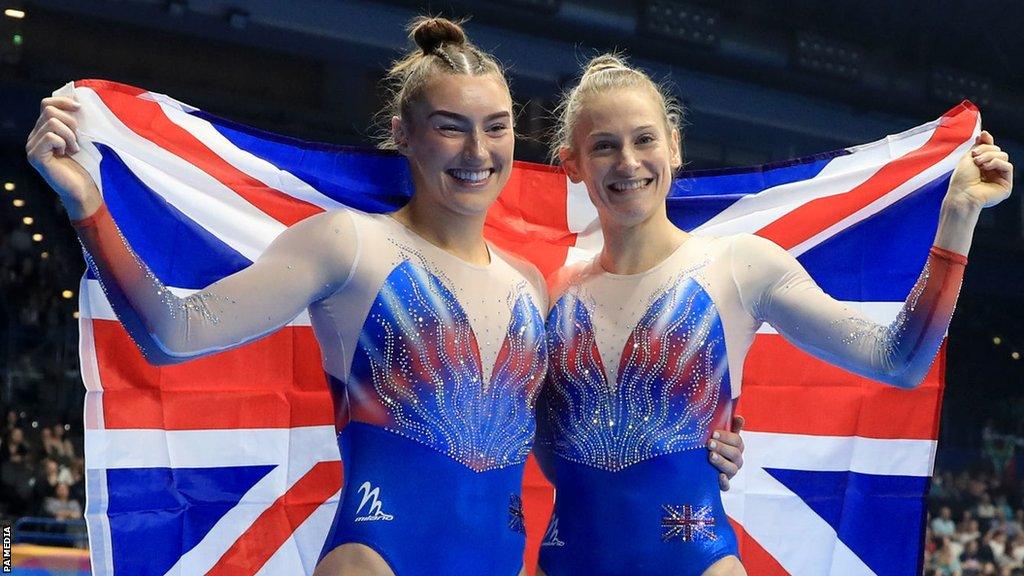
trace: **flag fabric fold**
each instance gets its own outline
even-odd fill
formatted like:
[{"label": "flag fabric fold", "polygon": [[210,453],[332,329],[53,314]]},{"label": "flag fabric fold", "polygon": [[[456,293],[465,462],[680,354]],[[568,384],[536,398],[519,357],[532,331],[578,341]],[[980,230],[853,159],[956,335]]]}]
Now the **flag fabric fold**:
[{"label": "flag fabric fold", "polygon": [[[332,405],[308,315],[304,312],[279,331],[243,347],[175,366],[149,366],[113,313],[93,273],[87,271],[80,288],[81,363],[86,389],[87,516],[94,574],[312,574],[337,503],[343,475],[336,443]],[[805,355],[764,325],[749,352],[738,412],[747,418],[745,465],[723,498],[751,574],[907,574],[920,568],[926,491],[933,464],[942,391],[944,351],[919,389],[904,392],[855,376]],[[188,294],[251,264],[281,231],[307,216],[344,206],[372,212],[394,211],[413,193],[407,162],[394,153],[305,142],[232,123],[160,94],[112,82],[82,79],[57,91],[81,102],[78,160],[94,178],[125,238],[156,275],[177,294]],[[795,254],[825,291],[884,323],[893,320],[925,261],[951,170],[981,129],[978,110],[966,101],[935,121],[870,144],[766,166],[680,174],[668,199],[669,215],[678,226],[699,234],[757,233]],[[551,166],[517,163],[509,183],[487,217],[485,235],[491,243],[532,260],[545,274],[596,253],[601,244],[600,228],[585,189]],[[551,508],[552,490],[531,462],[524,480],[529,566],[534,560]]]}]

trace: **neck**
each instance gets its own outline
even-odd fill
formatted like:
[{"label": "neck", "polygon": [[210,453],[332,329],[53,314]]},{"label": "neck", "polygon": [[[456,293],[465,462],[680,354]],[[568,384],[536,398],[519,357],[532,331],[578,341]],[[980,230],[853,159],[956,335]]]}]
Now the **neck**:
[{"label": "neck", "polygon": [[489,263],[490,256],[482,235],[486,214],[474,215],[466,215],[450,210],[443,206],[434,205],[420,200],[415,194],[406,205],[392,214],[395,219],[428,242],[470,263],[485,265]]},{"label": "neck", "polygon": [[637,274],[648,270],[659,264],[674,252],[690,235],[674,226],[668,219],[666,214],[662,211],[642,222],[628,225],[621,225],[602,220],[604,244],[599,260],[603,269],[614,274]]}]

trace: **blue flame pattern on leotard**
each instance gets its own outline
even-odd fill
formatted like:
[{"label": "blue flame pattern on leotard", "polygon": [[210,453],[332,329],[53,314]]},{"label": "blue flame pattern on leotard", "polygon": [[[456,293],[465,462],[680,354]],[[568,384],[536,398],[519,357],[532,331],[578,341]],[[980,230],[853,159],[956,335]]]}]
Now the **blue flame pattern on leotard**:
[{"label": "blue flame pattern on leotard", "polygon": [[732,403],[724,333],[717,308],[703,287],[691,277],[682,277],[655,298],[630,335],[622,352],[616,385],[609,385],[595,339],[591,315],[576,286],[570,289],[550,312],[547,323],[549,366],[538,417],[543,419],[541,440],[562,458],[613,472],[656,456],[704,446],[712,427],[723,424]]},{"label": "blue flame pattern on leotard", "polygon": [[395,267],[382,285],[363,326],[354,355],[347,388],[352,420],[372,424],[429,446],[476,471],[480,471],[523,463],[531,448],[534,431],[533,407],[537,389],[544,373],[546,357],[543,321],[524,284],[508,293],[511,318],[489,380],[484,380],[477,340],[465,310],[442,280],[424,268],[407,260]]}]

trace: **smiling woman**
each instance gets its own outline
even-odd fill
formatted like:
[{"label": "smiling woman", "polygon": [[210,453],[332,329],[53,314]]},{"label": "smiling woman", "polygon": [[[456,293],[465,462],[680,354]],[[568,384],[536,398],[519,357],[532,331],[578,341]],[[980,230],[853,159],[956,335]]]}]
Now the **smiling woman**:
[{"label": "smiling woman", "polygon": [[824,293],[793,256],[767,239],[748,234],[700,237],[677,228],[667,217],[666,202],[675,169],[681,164],[677,114],[645,73],[610,55],[593,60],[563,106],[557,151],[571,180],[584,183],[597,211],[605,241],[601,253],[591,261],[562,270],[550,281],[552,308],[547,320],[548,375],[538,402],[538,458],[557,493],[549,531],[558,543],[541,547],[540,566],[546,576],[644,574],[650,576],[743,576],[736,537],[724,512],[714,470],[701,453],[713,430],[723,426],[741,392],[745,358],[761,325],[767,323],[806,352],[855,373],[902,388],[918,386],[931,364],[952,316],[978,213],[1010,195],[1012,167],[989,133],[982,131],[973,149],[961,158],[947,189],[929,258],[895,321],[882,326]]},{"label": "smiling woman", "polygon": [[[419,47],[394,67],[393,145],[410,160],[416,191],[407,206],[389,216],[342,208],[312,216],[283,231],[253,264],[183,299],[170,292],[125,243],[90,175],[76,161],[79,104],[69,98],[44,99],[41,117],[26,146],[30,160],[61,197],[118,316],[152,364],[177,363],[232,348],[271,333],[308,308],[334,398],[346,483],[316,570],[318,575],[518,574],[523,566],[524,535],[521,524],[510,524],[510,515],[519,514],[522,470],[534,436],[533,402],[545,369],[542,311],[546,306],[543,280],[533,266],[487,246],[481,235],[486,212],[509,178],[513,154],[511,99],[499,66],[466,41],[460,27],[444,19],[417,19],[410,32]],[[425,498],[421,478],[438,488]]]}]

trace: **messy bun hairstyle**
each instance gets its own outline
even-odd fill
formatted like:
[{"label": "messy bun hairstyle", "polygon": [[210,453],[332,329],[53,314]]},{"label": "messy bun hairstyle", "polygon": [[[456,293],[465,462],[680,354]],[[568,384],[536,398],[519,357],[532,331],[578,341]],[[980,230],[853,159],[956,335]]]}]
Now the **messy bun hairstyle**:
[{"label": "messy bun hairstyle", "polygon": [[492,74],[507,88],[507,81],[502,68],[492,56],[481,51],[469,41],[460,24],[444,18],[420,16],[414,19],[408,26],[409,38],[414,41],[417,47],[392,64],[385,79],[388,92],[388,103],[380,114],[386,127],[382,132],[381,148],[395,149],[396,145],[390,130],[390,117],[408,117],[411,105],[420,99],[428,80],[437,74],[480,76]]},{"label": "messy bun hairstyle", "polygon": [[616,54],[606,53],[591,59],[585,67],[578,84],[570,90],[564,92],[561,100],[554,112],[556,120],[550,150],[552,161],[558,163],[562,149],[573,150],[575,143],[573,139],[573,132],[578,120],[581,106],[588,96],[616,89],[629,88],[637,88],[647,91],[661,107],[667,134],[671,135],[674,129],[681,136],[684,111],[681,105],[673,98],[667,95],[667,90],[652,81],[644,71],[629,66],[625,59]]}]

